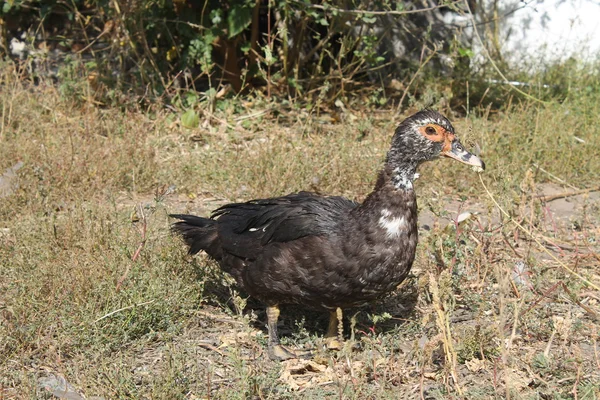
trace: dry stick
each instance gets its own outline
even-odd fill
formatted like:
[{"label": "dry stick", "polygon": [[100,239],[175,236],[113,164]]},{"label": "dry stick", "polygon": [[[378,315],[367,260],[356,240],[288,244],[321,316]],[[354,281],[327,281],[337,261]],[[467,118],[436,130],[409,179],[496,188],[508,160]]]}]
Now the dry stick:
[{"label": "dry stick", "polygon": [[[6,109],[6,104],[7,103],[3,102],[2,113],[1,123],[0,136],[0,140],[7,135],[8,127],[12,126],[13,102],[14,99],[17,98],[17,87],[19,80],[17,76],[14,84],[12,87],[10,101],[8,104],[8,113]],[[18,74],[18,70],[15,69],[15,74]]]},{"label": "dry stick", "polygon": [[553,328],[550,337],[543,353],[546,358],[548,358],[550,354],[551,347],[557,332],[556,328]]},{"label": "dry stick", "polygon": [[590,251],[590,255],[596,259],[596,260],[600,261],[600,255],[598,255],[594,250],[593,251],[589,245],[587,246]]},{"label": "dry stick", "polygon": [[240,116],[235,118],[234,119],[235,122],[240,122],[248,119],[252,119],[260,117],[270,112],[274,108],[267,108],[267,109],[249,114]]},{"label": "dry stick", "polygon": [[93,325],[94,324],[100,321],[117,313],[125,310],[153,303],[155,300],[145,302],[141,303],[132,305],[115,310],[93,321]]},{"label": "dry stick", "polygon": [[492,194],[488,189],[483,181],[481,174],[479,174],[479,178],[482,185],[487,194],[499,210],[507,217],[509,221],[513,223],[523,232],[539,245],[539,247],[558,263],[563,269],[579,279],[584,283],[589,286],[597,290],[600,290],[600,286],[593,283],[576,272],[570,268],[563,262],[559,259],[543,245],[540,241],[536,239],[532,233],[515,220],[501,207]]},{"label": "dry stick", "polygon": [[590,193],[591,192],[600,191],[600,186],[591,188],[578,190],[570,192],[565,192],[557,194],[551,195],[537,195],[533,197],[539,199],[544,202],[549,202],[557,199],[575,196],[582,194]]},{"label": "dry stick", "polygon": [[523,95],[528,98],[541,103],[548,104],[548,102],[544,101],[533,96],[519,89],[513,84],[509,81],[496,64],[490,55],[477,29],[477,25],[468,3],[468,0],[464,0],[464,2],[473,26],[473,30],[483,50],[483,52],[492,66],[508,86],[515,91]]},{"label": "dry stick", "polygon": [[579,385],[581,377],[581,363],[577,363],[577,373],[575,381],[572,388],[572,392],[575,400],[578,400],[578,395],[577,388]]},{"label": "dry stick", "polygon": [[517,335],[517,329],[519,317],[519,313],[520,309],[524,303],[524,298],[523,298],[518,302],[517,302],[515,307],[514,310],[514,319],[512,328],[511,335],[508,342],[507,348],[509,351]]},{"label": "dry stick", "polygon": [[592,336],[594,352],[595,360],[598,367],[598,370],[600,370],[600,359],[597,348],[597,341],[596,336],[597,338],[596,331],[597,327],[595,325],[594,327],[594,333]]},{"label": "dry stick", "polygon": [[406,88],[404,91],[402,96],[400,100],[396,112],[397,116],[400,112],[404,99],[408,93],[409,90],[412,84],[420,73],[424,66],[429,63],[429,62],[437,52],[437,48],[436,50],[435,47],[431,54],[430,54],[423,63],[423,58],[426,48],[425,44],[422,48],[420,60],[420,64],[417,70],[413,75]]},{"label": "dry stick", "polygon": [[209,343],[201,341],[199,341],[195,343],[199,344],[197,345],[211,351],[213,351],[221,355],[223,355],[223,352],[218,349],[219,348]]},{"label": "dry stick", "polygon": [[[142,229],[141,234],[142,238],[138,247],[132,257],[132,263],[135,263],[141,252],[145,246],[146,241],[147,223],[147,219],[141,204],[139,204],[138,207],[140,216],[142,223]],[[131,268],[131,264],[128,265],[126,270],[120,278],[117,283],[116,290],[118,293],[120,289],[125,280],[126,280]]]},{"label": "dry stick", "polygon": [[557,288],[562,287],[565,292],[570,296],[570,300],[574,302],[578,305],[594,318],[594,319],[599,320],[597,313],[587,306],[585,305],[575,298],[564,282],[560,281],[552,286],[545,292],[538,297],[524,312],[519,315],[519,317],[523,317],[525,315],[534,308],[540,303],[542,299],[547,298],[554,292]]},{"label": "dry stick", "polygon": [[[112,21],[107,21],[103,30],[100,35],[95,38],[90,42],[86,34],[86,38],[88,41],[88,45],[83,48],[81,50],[74,52],[77,54],[81,54],[90,48],[104,36],[109,33],[110,33],[114,26],[114,22]],[[92,48],[92,53],[94,56],[94,52]],[[81,30],[85,33],[85,29]],[[82,26],[82,28],[85,28],[85,27]]]},{"label": "dry stick", "polygon": [[429,276],[431,286],[431,290],[434,301],[433,304],[436,316],[436,323],[441,332],[443,348],[450,366],[450,374],[452,377],[455,388],[461,397],[463,394],[462,389],[459,383],[457,371],[456,372],[457,356],[452,341],[452,336],[449,324],[449,319],[443,308],[442,300],[440,296],[438,284],[431,272]]},{"label": "dry stick", "polygon": [[424,368],[421,368],[420,379],[419,387],[421,400],[425,400],[424,391]]},{"label": "dry stick", "polygon": [[540,166],[536,163],[533,163],[532,166],[538,170],[543,172],[555,180],[563,184],[572,188],[573,189],[578,190],[580,189],[570,184],[563,179],[551,173]]},{"label": "dry stick", "polygon": [[294,0],[295,3],[301,4],[307,6],[308,8],[319,9],[325,11],[329,11],[336,12],[342,14],[365,15],[402,15],[418,13],[435,10],[441,8],[450,7],[459,3],[461,1],[458,0],[448,4],[444,4],[431,7],[413,10],[399,11],[380,11],[358,10],[349,10],[320,5],[312,4],[314,5],[308,5],[298,0]]},{"label": "dry stick", "polygon": [[[1,141],[4,136],[5,126],[5,119],[8,119],[7,123],[6,124],[6,125],[10,125],[10,114],[11,113],[7,114],[6,109],[7,102],[3,102],[2,105],[2,116],[0,119],[0,139]],[[4,117],[8,115],[8,118]],[[11,99],[13,98],[11,95]],[[12,107],[12,102],[11,105]]]},{"label": "dry stick", "polygon": [[565,292],[570,296],[570,300],[574,302],[578,305],[594,318],[598,321],[600,321],[600,318],[596,312],[586,305],[580,302],[573,294],[568,288],[564,282],[561,281],[559,282]]}]

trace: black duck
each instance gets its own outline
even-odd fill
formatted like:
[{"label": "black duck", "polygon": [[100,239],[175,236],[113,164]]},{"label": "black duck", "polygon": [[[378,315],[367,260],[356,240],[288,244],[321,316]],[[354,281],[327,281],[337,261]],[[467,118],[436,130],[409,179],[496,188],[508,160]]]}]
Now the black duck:
[{"label": "black duck", "polygon": [[218,262],[222,269],[232,275],[244,290],[267,305],[268,332],[269,336],[268,351],[271,359],[287,359],[296,355],[280,345],[277,333],[277,322],[280,304],[299,304],[330,311],[330,323],[327,335],[333,346],[338,344],[337,337],[341,337],[342,308],[364,305],[395,289],[406,277],[413,263],[417,242],[417,205],[413,182],[417,177],[418,165],[444,155],[483,171],[484,162],[463,148],[450,122],[436,111],[423,110],[407,118],[397,127],[383,167],[378,176],[374,190],[361,204],[336,196],[326,197],[307,192],[294,193],[286,196],[225,205],[215,210],[209,218],[186,215],[170,215],[180,220],[172,228],[183,237],[191,255],[203,251]]}]

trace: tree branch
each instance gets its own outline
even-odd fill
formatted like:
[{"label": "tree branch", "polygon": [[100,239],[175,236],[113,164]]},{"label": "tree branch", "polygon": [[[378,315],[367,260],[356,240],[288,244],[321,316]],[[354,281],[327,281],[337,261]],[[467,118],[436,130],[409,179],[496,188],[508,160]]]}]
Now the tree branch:
[{"label": "tree branch", "polygon": [[325,11],[333,11],[344,14],[363,15],[402,15],[419,13],[452,6],[457,4],[461,2],[461,0],[454,1],[447,4],[443,4],[427,8],[417,9],[413,10],[399,11],[379,11],[357,10],[348,10],[327,6],[312,4],[314,5],[308,5],[303,2],[299,0],[293,0],[294,3],[300,4],[305,6],[309,8],[317,9]]}]

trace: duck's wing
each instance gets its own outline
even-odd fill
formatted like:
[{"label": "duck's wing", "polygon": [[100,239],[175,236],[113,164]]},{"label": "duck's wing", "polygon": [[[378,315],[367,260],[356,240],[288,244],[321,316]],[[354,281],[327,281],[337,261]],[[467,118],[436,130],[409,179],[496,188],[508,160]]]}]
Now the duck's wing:
[{"label": "duck's wing", "polygon": [[223,250],[238,257],[252,260],[256,258],[268,244],[276,242],[289,242],[306,236],[335,234],[340,225],[340,221],[348,215],[348,211],[359,204],[344,198],[335,196],[325,197],[308,192],[300,192],[281,197],[256,200],[243,203],[236,203],[225,205],[214,211],[211,217],[218,220],[218,234]]}]

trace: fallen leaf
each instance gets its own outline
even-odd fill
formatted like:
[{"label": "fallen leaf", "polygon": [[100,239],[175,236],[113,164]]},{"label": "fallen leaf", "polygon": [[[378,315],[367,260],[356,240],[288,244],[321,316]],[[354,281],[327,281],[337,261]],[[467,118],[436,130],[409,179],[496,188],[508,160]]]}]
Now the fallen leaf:
[{"label": "fallen leaf", "polygon": [[472,372],[476,372],[485,369],[485,361],[483,360],[474,358],[474,359],[465,362],[465,364],[468,370]]}]

